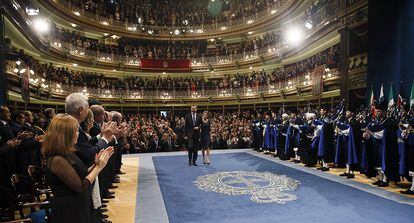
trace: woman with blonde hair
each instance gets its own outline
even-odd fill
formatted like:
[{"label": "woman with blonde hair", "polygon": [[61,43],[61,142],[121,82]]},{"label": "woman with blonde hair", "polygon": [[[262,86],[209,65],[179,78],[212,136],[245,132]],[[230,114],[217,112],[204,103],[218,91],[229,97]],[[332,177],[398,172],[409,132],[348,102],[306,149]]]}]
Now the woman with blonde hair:
[{"label": "woman with blonde hair", "polygon": [[52,190],[54,196],[51,199],[51,222],[67,223],[65,222],[90,223],[94,222],[94,216],[92,210],[92,200],[91,198],[92,186],[99,173],[105,166],[108,160],[113,153],[113,148],[111,147],[101,151],[95,156],[95,164],[88,168],[83,163],[75,154],[76,149],[75,146],[79,134],[78,131],[79,126],[77,120],[68,114],[58,114],[52,120],[43,140],[42,149],[46,159],[47,168],[46,179]]}]

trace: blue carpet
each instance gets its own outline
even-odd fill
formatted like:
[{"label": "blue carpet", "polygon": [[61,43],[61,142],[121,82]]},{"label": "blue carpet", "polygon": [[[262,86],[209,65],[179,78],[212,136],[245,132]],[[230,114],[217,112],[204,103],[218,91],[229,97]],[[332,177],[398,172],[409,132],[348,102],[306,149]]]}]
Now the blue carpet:
[{"label": "blue carpet", "polygon": [[[414,206],[399,203],[335,182],[254,156],[247,153],[212,154],[212,165],[187,166],[187,156],[165,156],[153,157],[154,164],[170,223],[199,222],[229,222],[245,223],[257,222],[261,223],[290,222],[370,222],[374,223],[383,222],[414,222]],[[269,172],[281,175],[286,175],[300,182],[299,188],[289,192],[297,196],[297,200],[288,202],[284,204],[272,203],[257,203],[250,200],[251,195],[230,196],[213,192],[201,191],[194,183],[199,176],[224,171],[237,171],[239,170],[265,172]]]}]

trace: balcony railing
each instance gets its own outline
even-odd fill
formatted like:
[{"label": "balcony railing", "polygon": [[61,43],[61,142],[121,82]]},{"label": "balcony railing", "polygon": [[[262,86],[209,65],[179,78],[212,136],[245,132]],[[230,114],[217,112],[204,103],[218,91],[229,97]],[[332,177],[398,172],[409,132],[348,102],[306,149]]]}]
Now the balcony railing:
[{"label": "balcony railing", "polygon": [[[280,94],[284,92],[294,91],[300,88],[311,87],[314,82],[312,72],[282,81],[256,86],[249,84],[245,86],[235,88],[229,87],[224,88],[216,86],[214,87],[201,86],[196,89],[187,88],[187,90],[173,88],[166,90],[159,89],[157,90],[149,90],[142,88],[138,88],[130,89],[128,86],[118,87],[118,89],[114,86],[107,88],[97,88],[65,85],[48,80],[46,80],[34,71],[31,70],[29,80],[31,86],[45,92],[58,96],[65,96],[75,92],[79,92],[91,97],[109,99],[128,99],[132,100],[147,99],[165,100],[170,99],[191,99],[224,98],[228,97],[239,98],[241,97],[246,98],[250,97],[255,98],[259,97],[263,94]],[[18,75],[20,69],[31,69],[25,65],[21,65],[17,66],[13,61],[7,61],[7,73]],[[321,80],[333,78],[339,74],[337,69],[330,70],[326,68]]]}]

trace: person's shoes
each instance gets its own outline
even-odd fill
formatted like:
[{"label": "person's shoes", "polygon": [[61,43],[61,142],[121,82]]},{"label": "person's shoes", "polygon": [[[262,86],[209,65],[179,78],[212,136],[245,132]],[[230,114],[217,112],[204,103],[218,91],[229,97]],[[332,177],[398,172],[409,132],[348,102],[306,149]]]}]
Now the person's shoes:
[{"label": "person's shoes", "polygon": [[107,219],[102,219],[101,223],[111,223],[113,222]]},{"label": "person's shoes", "polygon": [[317,170],[321,170],[326,167],[318,167]]},{"label": "person's shoes", "polygon": [[102,214],[102,219],[106,219],[110,217],[109,216],[105,214]]},{"label": "person's shoes", "polygon": [[126,173],[121,171],[120,169],[119,171],[115,172],[120,175],[126,174]]},{"label": "person's shoes", "polygon": [[375,181],[377,182],[372,183],[372,185],[378,185],[383,181],[380,180]]},{"label": "person's shoes", "polygon": [[345,177],[348,179],[356,178],[355,177],[355,175],[353,174],[347,174],[349,175]]},{"label": "person's shoes", "polygon": [[111,185],[111,187],[110,185],[108,189],[115,189],[119,187],[115,185]]},{"label": "person's shoes", "polygon": [[210,162],[207,162],[208,165],[210,165]]},{"label": "person's shoes", "polygon": [[191,166],[193,164],[190,162],[188,162],[188,165]]},{"label": "person's shoes", "polygon": [[294,163],[301,163],[301,161],[299,160],[295,160]]},{"label": "person's shoes", "polygon": [[102,208],[100,209],[101,213],[107,212],[109,210],[105,208]]},{"label": "person's shoes", "polygon": [[115,179],[114,178],[113,183],[120,183],[120,179]]},{"label": "person's shoes", "polygon": [[101,207],[102,208],[107,208],[107,205],[106,204],[102,204]]},{"label": "person's shoes", "polygon": [[207,162],[203,162],[203,164],[207,164]]},{"label": "person's shoes", "polygon": [[409,189],[402,191],[400,191],[400,193],[408,195],[414,195],[414,191],[413,191]]},{"label": "person's shoes", "polygon": [[197,163],[193,163],[193,166],[198,166]]},{"label": "person's shoes", "polygon": [[338,176],[346,177],[350,174],[347,173],[345,172],[341,174]]},{"label": "person's shoes", "polygon": [[116,192],[109,191],[108,194],[110,195],[114,195],[115,193]]},{"label": "person's shoes", "polygon": [[[107,203],[109,203],[109,201],[108,200],[102,199],[101,202],[103,205]],[[103,198],[103,196],[101,197]]]},{"label": "person's shoes", "polygon": [[324,167],[320,170],[323,171],[329,171],[329,168],[328,167]]},{"label": "person's shoes", "polygon": [[115,198],[115,196],[113,195],[106,194],[108,195],[105,195],[101,198],[107,199],[111,199]]},{"label": "person's shoes", "polygon": [[385,187],[389,186],[389,183],[381,181],[382,182],[377,185],[379,187]]}]

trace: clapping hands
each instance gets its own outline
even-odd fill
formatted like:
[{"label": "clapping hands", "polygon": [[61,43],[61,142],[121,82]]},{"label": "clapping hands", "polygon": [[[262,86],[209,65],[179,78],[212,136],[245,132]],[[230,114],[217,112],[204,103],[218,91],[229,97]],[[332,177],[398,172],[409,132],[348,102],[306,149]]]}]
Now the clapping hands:
[{"label": "clapping hands", "polygon": [[105,167],[109,159],[112,155],[114,153],[114,149],[112,146],[100,151],[99,153],[95,155],[95,166],[101,170]]}]

